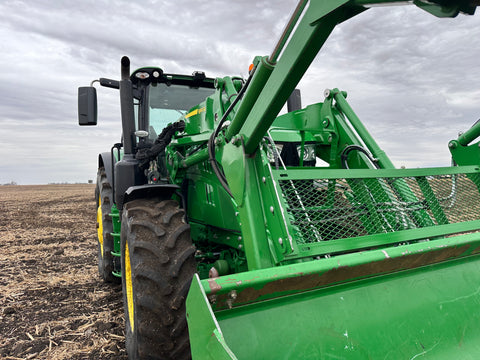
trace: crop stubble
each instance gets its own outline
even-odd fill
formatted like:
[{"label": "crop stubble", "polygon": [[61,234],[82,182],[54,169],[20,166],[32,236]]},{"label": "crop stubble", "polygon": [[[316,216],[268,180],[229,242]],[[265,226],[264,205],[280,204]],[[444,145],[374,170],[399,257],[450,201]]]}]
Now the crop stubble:
[{"label": "crop stubble", "polygon": [[96,212],[94,201],[94,185],[69,185],[4,186],[0,188],[0,359],[127,359],[124,347],[124,325],[121,286],[104,284],[98,276],[95,226]]}]

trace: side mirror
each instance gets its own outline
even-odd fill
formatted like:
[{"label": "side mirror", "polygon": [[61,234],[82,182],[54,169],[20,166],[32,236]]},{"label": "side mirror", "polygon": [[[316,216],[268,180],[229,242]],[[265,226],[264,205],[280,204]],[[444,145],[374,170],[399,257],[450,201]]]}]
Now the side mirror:
[{"label": "side mirror", "polygon": [[87,87],[78,87],[78,117],[79,125],[83,126],[88,125],[97,125],[97,100],[96,89],[92,86]]}]

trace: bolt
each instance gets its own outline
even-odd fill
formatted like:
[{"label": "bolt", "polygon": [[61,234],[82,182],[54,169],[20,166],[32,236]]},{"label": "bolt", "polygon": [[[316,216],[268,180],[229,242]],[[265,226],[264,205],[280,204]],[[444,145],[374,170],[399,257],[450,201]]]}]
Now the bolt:
[{"label": "bolt", "polygon": [[242,237],[240,235],[237,239],[238,241],[242,241]]},{"label": "bolt", "polygon": [[265,183],[266,183],[266,178],[264,177],[262,177],[262,182]]},{"label": "bolt", "polygon": [[238,247],[239,250],[242,249],[243,245],[242,247],[242,244],[239,244]]},{"label": "bolt", "polygon": [[449,142],[448,147],[452,149],[455,149],[457,145],[456,144],[454,141],[450,141],[452,142]]},{"label": "bolt", "polygon": [[226,302],[229,309],[231,309],[233,305],[233,303],[236,299],[237,298],[237,294],[236,290],[233,290],[229,292],[227,296],[228,298],[228,300]]},{"label": "bolt", "polygon": [[209,294],[208,299],[211,305],[212,303],[212,305],[216,304],[217,300],[217,296],[215,295],[210,295]]},{"label": "bolt", "polygon": [[274,207],[272,206],[270,206],[270,211],[273,215],[274,213]]},{"label": "bolt", "polygon": [[325,119],[324,119],[322,123],[325,128],[328,127],[330,122],[328,118],[327,118]]},{"label": "bolt", "polygon": [[324,97],[327,98],[329,97],[331,92],[329,91],[331,90],[327,89],[324,91]]},{"label": "bolt", "polygon": [[278,242],[280,245],[283,245],[283,240],[284,239],[280,238],[279,237]]}]

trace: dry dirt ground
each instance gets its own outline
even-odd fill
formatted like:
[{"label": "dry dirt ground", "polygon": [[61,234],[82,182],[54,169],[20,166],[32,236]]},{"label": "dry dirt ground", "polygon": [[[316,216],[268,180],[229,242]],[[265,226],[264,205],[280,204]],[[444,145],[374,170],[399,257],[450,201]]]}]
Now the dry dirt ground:
[{"label": "dry dirt ground", "polygon": [[124,320],[120,286],[103,284],[97,272],[96,257],[96,211],[94,201],[94,185],[5,186],[0,186],[0,359],[127,359],[124,347]]}]

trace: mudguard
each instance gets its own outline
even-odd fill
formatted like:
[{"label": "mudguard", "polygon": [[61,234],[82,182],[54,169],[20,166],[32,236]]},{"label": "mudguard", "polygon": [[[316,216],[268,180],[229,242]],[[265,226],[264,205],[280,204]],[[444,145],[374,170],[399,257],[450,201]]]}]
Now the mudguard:
[{"label": "mudguard", "polygon": [[171,184],[150,184],[148,185],[132,186],[127,189],[124,196],[123,200],[123,204],[138,198],[159,198],[163,200],[171,199],[174,193],[180,190],[180,186]]},{"label": "mudguard", "polygon": [[104,152],[98,155],[98,168],[103,167],[104,167],[108,182],[112,187],[113,185],[113,174],[112,172],[113,166],[110,152]]}]

